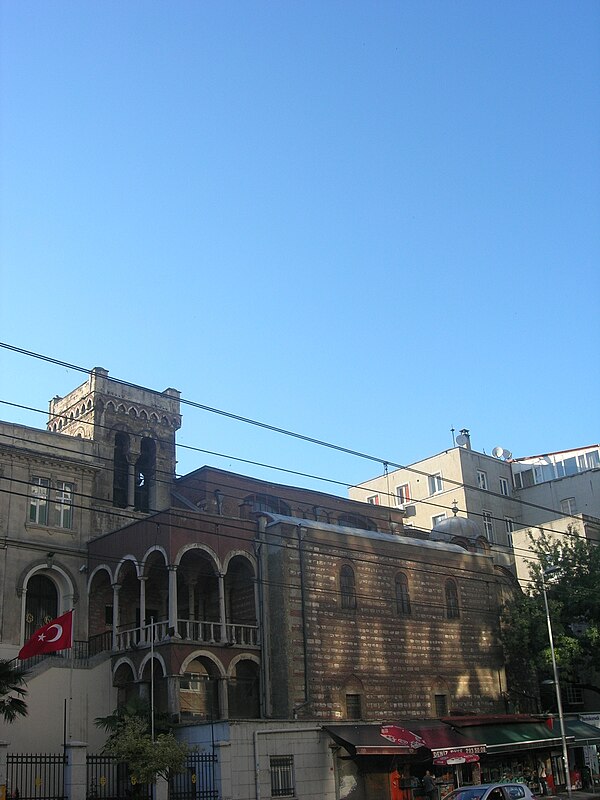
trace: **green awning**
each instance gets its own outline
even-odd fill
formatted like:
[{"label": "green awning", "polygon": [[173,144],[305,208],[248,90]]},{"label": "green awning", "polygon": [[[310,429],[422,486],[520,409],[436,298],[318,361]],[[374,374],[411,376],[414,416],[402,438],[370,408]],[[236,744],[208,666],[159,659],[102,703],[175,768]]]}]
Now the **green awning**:
[{"label": "green awning", "polygon": [[[485,743],[488,754],[507,752],[518,750],[550,748],[561,745],[562,741],[559,730],[555,727],[552,731],[544,722],[530,722],[514,723],[487,724],[468,726],[461,725],[460,730],[465,736]],[[567,737],[567,743],[572,743],[573,738],[569,733]]]},{"label": "green awning", "polygon": [[[600,728],[588,724],[581,720],[569,719],[565,719],[565,733],[567,737],[573,737],[574,741],[574,745],[580,747],[585,745],[600,744]],[[555,731],[558,727],[560,731],[558,720],[555,720]]]}]

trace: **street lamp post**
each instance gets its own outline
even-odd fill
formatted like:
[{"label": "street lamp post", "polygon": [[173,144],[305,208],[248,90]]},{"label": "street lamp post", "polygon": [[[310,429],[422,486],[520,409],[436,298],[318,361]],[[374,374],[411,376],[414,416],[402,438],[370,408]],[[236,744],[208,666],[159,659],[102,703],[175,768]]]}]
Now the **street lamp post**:
[{"label": "street lamp post", "polygon": [[546,589],[545,578],[558,572],[560,567],[551,567],[541,572],[542,582],[542,587],[551,653],[557,704],[562,744],[562,752],[566,781],[566,786],[569,800],[571,800],[572,796],[567,747],[566,741],[564,720],[557,665],[556,661],[551,620],[550,615]]}]

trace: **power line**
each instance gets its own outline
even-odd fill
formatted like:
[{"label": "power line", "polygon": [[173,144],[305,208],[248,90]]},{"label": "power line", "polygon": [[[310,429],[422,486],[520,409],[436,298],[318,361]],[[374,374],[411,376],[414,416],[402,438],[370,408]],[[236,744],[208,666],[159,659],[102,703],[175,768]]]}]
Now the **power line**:
[{"label": "power line", "polygon": [[[296,432],[248,417],[180,397],[181,404],[228,418],[339,452],[381,464],[385,467],[392,467],[425,477],[431,477],[432,473],[420,470],[413,466],[408,466],[395,462],[390,459],[379,457],[336,444],[314,437]],[[6,343],[0,342],[0,347],[14,352],[61,366],[86,374],[91,375],[93,370]],[[108,376],[103,376],[106,380],[117,384],[163,397],[164,393],[121,379]],[[486,496],[495,495],[499,497],[505,497],[499,493],[494,493],[475,485],[468,484],[448,478],[443,478],[444,482],[456,487],[468,489],[477,492],[484,492]],[[551,509],[520,499],[512,501],[537,509],[557,513],[556,509]],[[350,488],[356,484],[339,483]],[[275,467],[268,467],[275,469],[286,469]],[[249,460],[245,463],[255,463]]]}]

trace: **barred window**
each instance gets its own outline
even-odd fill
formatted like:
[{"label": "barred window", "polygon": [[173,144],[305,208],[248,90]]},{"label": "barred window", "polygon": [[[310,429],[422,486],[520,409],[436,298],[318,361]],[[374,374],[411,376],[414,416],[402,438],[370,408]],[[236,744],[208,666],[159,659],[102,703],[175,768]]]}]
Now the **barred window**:
[{"label": "barred window", "polygon": [[362,699],[360,694],[353,693],[345,695],[346,703],[346,718],[350,720],[358,720],[362,719]]},{"label": "barred window", "polygon": [[295,793],[294,780],[294,755],[287,755],[285,756],[270,756],[271,797],[293,797]]},{"label": "barred window", "polygon": [[403,573],[398,573],[395,579],[396,612],[399,615],[411,615],[411,605],[408,581],[407,576]]},{"label": "barred window", "polygon": [[340,582],[341,604],[342,608],[347,609],[356,609],[356,599],[355,578],[353,568],[347,564],[342,566],[340,573]]},{"label": "barred window", "polygon": [[453,580],[448,579],[445,584],[446,610],[447,619],[456,619],[460,617],[460,614],[458,598],[458,592],[456,584]]}]

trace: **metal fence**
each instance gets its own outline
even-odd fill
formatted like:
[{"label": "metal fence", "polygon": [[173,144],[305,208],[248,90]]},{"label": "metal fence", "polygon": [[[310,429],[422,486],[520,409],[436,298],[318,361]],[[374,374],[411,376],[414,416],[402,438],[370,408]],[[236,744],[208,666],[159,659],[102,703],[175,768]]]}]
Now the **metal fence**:
[{"label": "metal fence", "polygon": [[152,787],[148,785],[136,784],[131,777],[127,765],[110,756],[102,755],[87,755],[87,800],[122,800],[135,798],[141,800],[152,800]]},{"label": "metal fence", "polygon": [[66,761],[64,754],[9,754],[7,756],[7,784],[6,795],[14,800],[64,800],[64,769]]},{"label": "metal fence", "polygon": [[169,782],[169,800],[219,800],[219,793],[216,787],[215,775],[216,755],[212,753],[200,752],[192,752],[188,755],[184,771],[173,776]]}]

